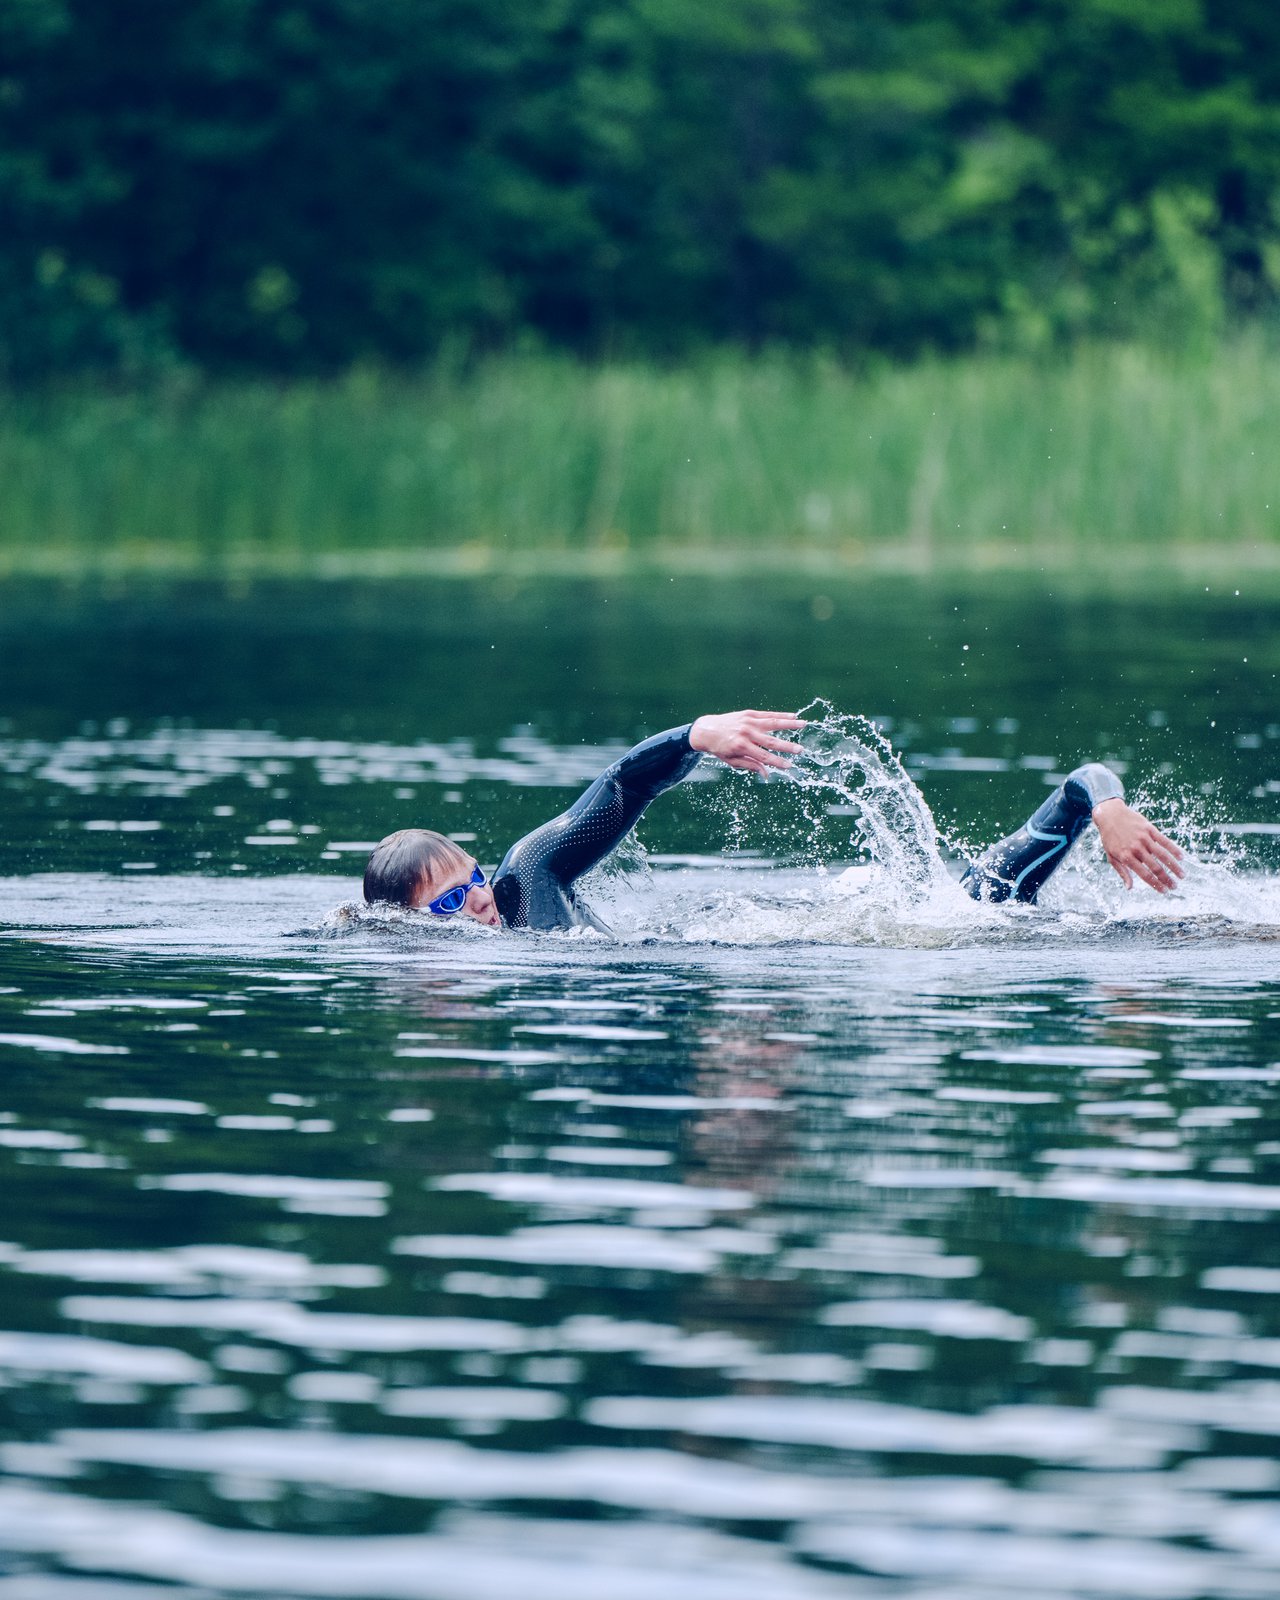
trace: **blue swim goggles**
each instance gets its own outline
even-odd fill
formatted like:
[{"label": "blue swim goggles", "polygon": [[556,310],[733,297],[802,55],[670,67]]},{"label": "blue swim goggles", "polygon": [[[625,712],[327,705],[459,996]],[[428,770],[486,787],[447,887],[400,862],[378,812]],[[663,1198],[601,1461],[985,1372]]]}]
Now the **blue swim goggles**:
[{"label": "blue swim goggles", "polygon": [[436,898],[428,902],[425,909],[438,916],[450,916],[460,912],[463,908],[471,888],[486,885],[487,879],[477,864],[474,868],[468,884],[455,886]]}]

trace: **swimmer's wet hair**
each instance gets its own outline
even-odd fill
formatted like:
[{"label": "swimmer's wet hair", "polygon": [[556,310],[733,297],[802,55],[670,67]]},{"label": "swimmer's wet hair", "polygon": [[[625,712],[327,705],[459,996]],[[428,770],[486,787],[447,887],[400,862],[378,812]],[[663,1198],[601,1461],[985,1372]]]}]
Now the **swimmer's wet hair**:
[{"label": "swimmer's wet hair", "polygon": [[387,836],[376,845],[370,856],[364,873],[363,888],[365,901],[370,904],[380,901],[409,907],[424,878],[437,869],[447,870],[457,867],[466,857],[457,844],[437,832],[421,829],[405,829]]}]

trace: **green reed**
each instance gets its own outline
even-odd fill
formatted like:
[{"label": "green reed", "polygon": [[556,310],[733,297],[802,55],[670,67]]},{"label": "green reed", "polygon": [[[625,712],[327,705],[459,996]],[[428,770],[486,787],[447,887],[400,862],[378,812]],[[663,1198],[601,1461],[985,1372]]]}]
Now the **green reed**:
[{"label": "green reed", "polygon": [[1046,361],[990,356],[856,372],[822,359],[722,357],[671,370],[643,364],[582,365],[551,356],[512,356],[410,378],[362,373],[325,383],[179,382],[141,392],[86,391],[0,396],[0,570],[243,570],[350,571],[478,570],[513,565],[778,562],[920,566],[1176,560],[1181,552],[1280,548],[1280,361],[1259,336],[1184,361],[1133,348],[1096,348]]}]

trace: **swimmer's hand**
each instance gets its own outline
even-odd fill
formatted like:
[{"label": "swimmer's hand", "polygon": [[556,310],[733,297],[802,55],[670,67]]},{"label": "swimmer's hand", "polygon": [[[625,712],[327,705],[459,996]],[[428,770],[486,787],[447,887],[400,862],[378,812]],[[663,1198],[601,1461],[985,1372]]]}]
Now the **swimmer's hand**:
[{"label": "swimmer's hand", "polygon": [[1121,878],[1128,890],[1132,888],[1135,876],[1161,894],[1173,889],[1183,874],[1183,853],[1179,846],[1161,832],[1140,813],[1117,797],[1099,803],[1092,813],[1109,863]]},{"label": "swimmer's hand", "polygon": [[801,747],[774,736],[773,730],[804,728],[806,721],[791,713],[744,710],[731,713],[701,716],[692,725],[688,741],[693,749],[716,757],[735,769],[763,774],[771,770],[786,770],[790,764],[783,753],[802,754]]}]

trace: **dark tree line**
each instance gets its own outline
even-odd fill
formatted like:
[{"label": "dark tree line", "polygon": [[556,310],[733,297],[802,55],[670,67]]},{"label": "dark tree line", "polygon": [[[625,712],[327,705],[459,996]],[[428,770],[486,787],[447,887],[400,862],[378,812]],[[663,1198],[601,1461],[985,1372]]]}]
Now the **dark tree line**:
[{"label": "dark tree line", "polygon": [[1189,340],[1213,334],[1225,319],[1267,310],[1280,292],[1280,4],[1250,0],[0,0],[0,371],[14,381],[91,367],[126,370],[174,357],[214,368],[323,371],[361,360],[417,362],[449,343],[484,348],[527,336],[574,349],[679,353],[709,342],[788,343],[901,354],[986,341],[1028,344],[1152,328]]}]

